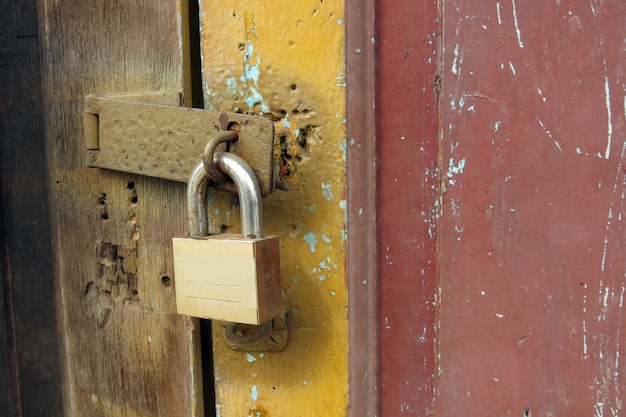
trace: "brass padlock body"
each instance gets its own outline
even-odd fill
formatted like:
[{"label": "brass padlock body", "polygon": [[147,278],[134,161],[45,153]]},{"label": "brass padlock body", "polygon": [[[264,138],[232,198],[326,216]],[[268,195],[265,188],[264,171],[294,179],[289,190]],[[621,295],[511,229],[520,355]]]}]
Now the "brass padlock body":
[{"label": "brass padlock body", "polygon": [[257,239],[245,239],[240,235],[226,235],[222,234],[193,239],[189,238],[173,238],[176,295],[178,313],[191,316],[217,320],[257,325],[266,322],[281,313],[281,298],[279,244],[278,236],[270,236]]}]

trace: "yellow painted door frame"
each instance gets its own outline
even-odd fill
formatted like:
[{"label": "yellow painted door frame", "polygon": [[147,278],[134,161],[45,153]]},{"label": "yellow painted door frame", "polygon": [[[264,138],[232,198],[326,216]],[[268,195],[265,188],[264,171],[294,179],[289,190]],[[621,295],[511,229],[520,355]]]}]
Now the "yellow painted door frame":
[{"label": "yellow painted door frame", "polygon": [[[235,352],[224,344],[221,325],[213,325],[213,352],[217,415],[224,417],[246,415],[339,416],[348,414],[348,295],[346,281],[347,208],[346,191],[346,74],[344,62],[345,20],[343,1],[304,0],[300,2],[221,0],[200,2],[203,88],[205,109],[263,115],[274,121],[276,129],[275,157],[278,163],[278,180],[289,187],[288,191],[277,190],[264,201],[266,233],[280,235],[282,283],[287,296],[287,321],[290,328],[290,340],[286,350],[278,353]],[[211,211],[214,230],[238,228],[238,214],[227,197],[216,195],[211,200]]]}]

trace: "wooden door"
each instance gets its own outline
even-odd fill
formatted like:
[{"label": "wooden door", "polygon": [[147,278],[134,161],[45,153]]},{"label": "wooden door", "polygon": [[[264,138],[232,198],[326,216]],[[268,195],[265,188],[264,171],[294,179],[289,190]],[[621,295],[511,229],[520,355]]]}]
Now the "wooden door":
[{"label": "wooden door", "polygon": [[43,130],[37,12],[35,1],[1,1],[0,6],[0,119],[0,279],[2,283],[0,287],[0,416],[60,416],[62,411],[61,388],[58,382],[60,371],[54,277],[52,273],[53,261],[51,250]]},{"label": "wooden door", "polygon": [[184,90],[186,103],[192,103],[189,85],[188,5],[184,2],[123,1],[119,2],[75,1],[44,1],[38,3],[42,74],[46,162],[50,199],[52,253],[54,262],[48,277],[56,285],[64,414],[74,416],[202,416],[203,412],[197,345],[197,322],[175,313],[170,238],[184,233],[183,206],[184,185],[142,176],[89,168],[83,163],[82,112],[85,94],[101,94]]}]

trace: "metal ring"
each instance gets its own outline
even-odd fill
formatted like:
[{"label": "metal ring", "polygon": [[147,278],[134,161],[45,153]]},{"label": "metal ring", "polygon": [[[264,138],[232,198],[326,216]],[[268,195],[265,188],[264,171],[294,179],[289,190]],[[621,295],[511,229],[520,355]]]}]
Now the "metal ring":
[{"label": "metal ring", "polygon": [[216,149],[221,143],[228,142],[233,142],[238,139],[238,135],[236,131],[232,130],[229,130],[220,132],[208,142],[204,149],[203,160],[204,168],[211,180],[218,183],[226,183],[230,182],[230,178],[218,170],[213,160]]},{"label": "metal ring", "polygon": [[[227,344],[234,349],[245,349],[259,343],[264,344],[264,339],[271,331],[273,327],[273,321],[271,320],[259,325],[252,325],[237,323],[232,323],[224,329],[224,334]],[[251,329],[255,330],[251,334],[238,336],[238,332],[246,329]]]}]

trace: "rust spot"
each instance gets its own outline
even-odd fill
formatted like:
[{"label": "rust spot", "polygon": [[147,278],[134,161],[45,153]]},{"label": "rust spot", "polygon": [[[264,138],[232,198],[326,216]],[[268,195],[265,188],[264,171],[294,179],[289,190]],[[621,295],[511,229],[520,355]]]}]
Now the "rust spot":
[{"label": "rust spot", "polygon": [[252,417],[267,417],[268,415],[266,410],[262,408],[257,406],[256,408],[251,409],[248,411],[248,415]]},{"label": "rust spot", "polygon": [[220,119],[219,117],[220,122],[221,130],[226,131],[224,130],[228,130],[229,118],[227,114],[223,112],[223,113],[220,114]]}]

